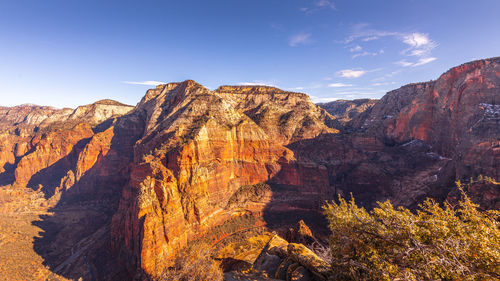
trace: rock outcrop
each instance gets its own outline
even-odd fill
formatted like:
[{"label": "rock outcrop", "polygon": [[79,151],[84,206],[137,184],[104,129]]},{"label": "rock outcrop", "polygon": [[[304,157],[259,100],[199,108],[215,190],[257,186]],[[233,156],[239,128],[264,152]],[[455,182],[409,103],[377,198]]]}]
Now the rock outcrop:
[{"label": "rock outcrop", "polygon": [[[266,280],[265,277],[269,277],[278,280],[293,280],[314,281],[329,280],[330,272],[330,267],[328,263],[308,248],[302,244],[293,243],[289,243],[275,234],[269,241],[263,249],[259,256],[253,264],[253,268],[258,274],[255,280]],[[228,274],[229,278],[232,274]]]}]

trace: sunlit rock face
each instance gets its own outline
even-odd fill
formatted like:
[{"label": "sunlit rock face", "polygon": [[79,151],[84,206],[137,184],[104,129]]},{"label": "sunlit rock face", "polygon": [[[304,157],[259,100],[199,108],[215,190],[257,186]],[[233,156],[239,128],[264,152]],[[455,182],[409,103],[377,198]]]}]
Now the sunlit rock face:
[{"label": "sunlit rock face", "polygon": [[[312,138],[322,133],[338,131],[325,125],[323,120],[330,115],[318,108],[304,94],[286,93],[274,88],[256,88],[222,87],[214,93],[191,80],[182,83],[165,85],[149,91],[136,110],[144,112],[146,120],[144,136],[135,145],[135,156],[130,182],[125,188],[118,212],[113,219],[113,233],[117,247],[129,257],[138,257],[134,262],[149,274],[157,275],[169,265],[165,263],[192,239],[223,220],[233,215],[232,210],[225,208],[231,196],[242,186],[269,181],[280,171],[280,163],[293,162],[293,152],[282,145],[293,140]],[[298,186],[299,178],[291,181]],[[249,111],[257,112],[257,106],[261,111],[250,115]],[[312,111],[304,112],[302,107]]]},{"label": "sunlit rock face", "polygon": [[500,150],[499,146],[500,96],[500,58],[494,58],[469,63],[453,68],[434,81],[409,85],[388,93],[374,106],[356,120],[358,126],[387,141],[399,144],[415,140],[420,140],[430,145],[433,151],[445,157],[452,158],[456,169],[457,177],[468,175],[488,174],[496,178],[500,177],[499,170]]},{"label": "sunlit rock face", "polygon": [[305,94],[284,91],[273,87],[257,86],[221,86],[216,90],[216,94],[228,101],[238,110],[243,112],[255,122],[274,140],[286,145],[288,143],[300,140],[313,138],[320,134],[329,133],[338,133],[339,124],[334,117],[329,114],[318,106],[312,103],[309,97]]}]

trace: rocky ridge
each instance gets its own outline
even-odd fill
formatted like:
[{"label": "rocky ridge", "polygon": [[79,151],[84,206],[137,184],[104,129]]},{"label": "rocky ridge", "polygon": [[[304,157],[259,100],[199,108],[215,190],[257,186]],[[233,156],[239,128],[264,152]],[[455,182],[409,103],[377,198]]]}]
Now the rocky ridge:
[{"label": "rocky ridge", "polygon": [[324,109],[333,116],[340,122],[345,125],[346,125],[352,120],[360,114],[364,112],[375,105],[379,101],[375,99],[357,99],[353,100],[338,100],[330,102],[317,104]]}]

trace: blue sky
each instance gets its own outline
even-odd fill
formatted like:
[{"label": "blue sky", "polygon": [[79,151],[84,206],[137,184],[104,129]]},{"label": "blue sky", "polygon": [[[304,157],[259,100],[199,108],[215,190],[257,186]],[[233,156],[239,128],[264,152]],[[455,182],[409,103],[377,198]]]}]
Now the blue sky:
[{"label": "blue sky", "polygon": [[230,0],[136,1],[0,0],[0,105],[9,106],[25,103],[70,107],[90,103],[107,97],[129,104],[136,104],[149,88],[154,87],[155,82],[167,82],[193,79],[211,89],[228,84],[265,84],[309,94],[317,102],[346,98],[380,97],[386,92],[408,83],[434,79],[451,67],[472,60],[500,55],[500,0],[364,0]]}]

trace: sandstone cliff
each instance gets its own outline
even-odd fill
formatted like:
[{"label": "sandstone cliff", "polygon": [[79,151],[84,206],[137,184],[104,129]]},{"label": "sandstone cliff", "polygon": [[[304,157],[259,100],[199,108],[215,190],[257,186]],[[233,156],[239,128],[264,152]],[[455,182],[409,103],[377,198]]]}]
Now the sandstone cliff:
[{"label": "sandstone cliff", "polygon": [[388,143],[401,144],[416,140],[420,140],[430,145],[433,151],[445,157],[453,159],[458,178],[470,175],[486,174],[498,178],[500,174],[500,148],[498,147],[500,114],[500,58],[494,58],[485,60],[474,61],[451,69],[435,81],[409,85],[388,93],[374,106],[356,120],[358,126]]},{"label": "sandstone cliff", "polygon": [[[96,142],[101,142],[105,146],[110,146],[110,139],[101,137],[100,131],[110,127],[112,123],[106,124],[104,123],[129,112],[133,107],[108,100],[104,100],[72,110],[26,105],[10,108],[3,108],[0,112],[0,128],[3,140],[0,152],[1,179],[3,184],[11,184],[15,186],[28,187],[35,189],[42,187],[48,196],[52,196],[56,189],[68,188],[78,180],[86,170],[92,167],[88,162],[96,162],[89,157],[79,156],[82,151],[86,156]],[[77,161],[78,157],[87,159]],[[73,178],[76,172],[77,178]]]}]

